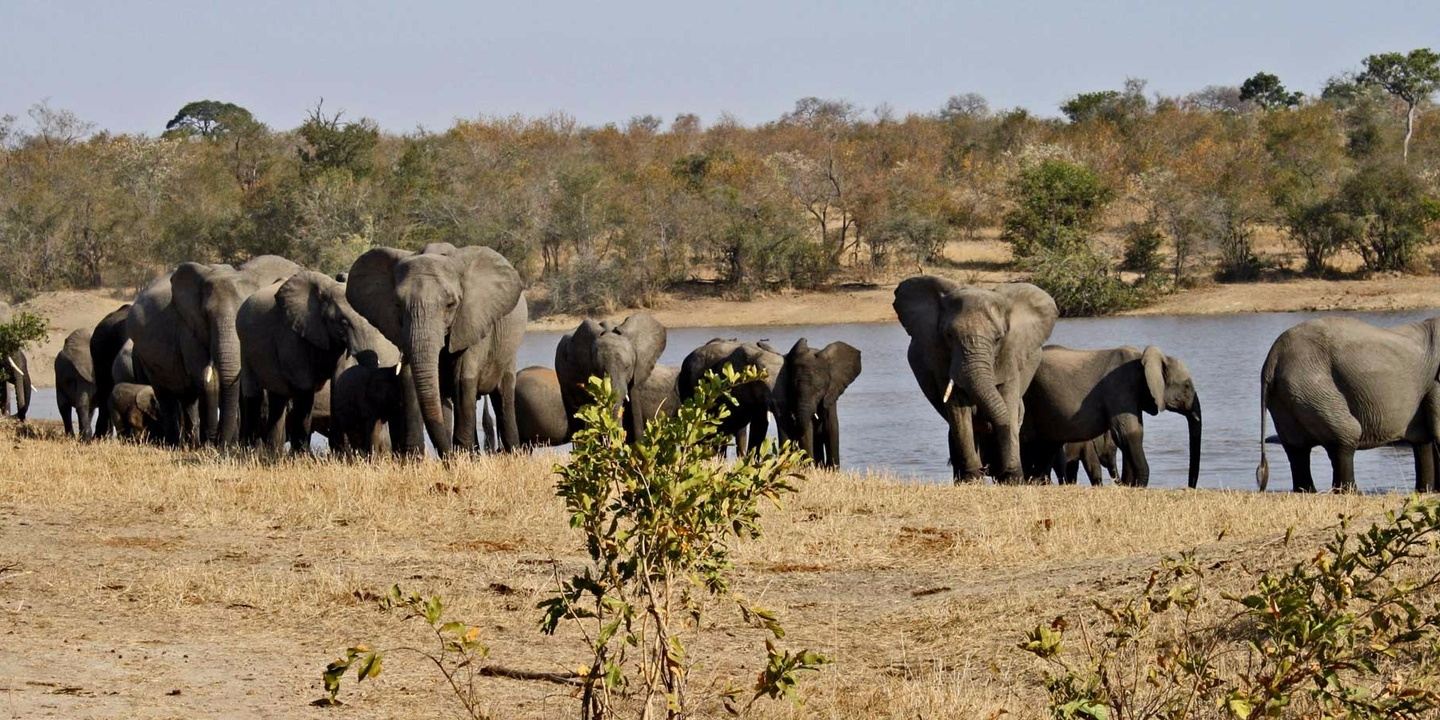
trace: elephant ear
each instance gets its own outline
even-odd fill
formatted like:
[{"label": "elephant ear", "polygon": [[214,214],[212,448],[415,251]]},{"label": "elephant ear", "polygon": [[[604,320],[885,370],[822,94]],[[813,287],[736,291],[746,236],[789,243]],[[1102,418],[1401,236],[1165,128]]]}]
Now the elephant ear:
[{"label": "elephant ear", "polygon": [[209,266],[193,262],[187,262],[179,265],[173,272],[170,278],[172,303],[186,328],[208,348],[209,322],[205,312],[206,295],[210,279],[215,270]]},{"label": "elephant ear", "polygon": [[479,246],[469,246],[447,254],[456,265],[462,295],[450,330],[448,350],[452,353],[457,353],[477,343],[490,332],[497,321],[513,310],[521,297],[522,287],[519,275],[507,260],[491,248]]},{"label": "elephant ear", "polygon": [[1007,283],[997,287],[994,291],[1008,301],[1007,320],[1008,328],[997,355],[996,370],[997,381],[1002,382],[1019,377],[1033,356],[1033,365],[1037,367],[1041,350],[1051,333],[1058,317],[1058,309],[1052,297],[1037,286],[1027,283]]},{"label": "elephant ear", "polygon": [[944,296],[960,289],[959,285],[947,279],[935,276],[925,275],[906,279],[896,287],[893,307],[903,327],[912,339],[930,347],[939,347],[941,338],[940,331],[941,304]]},{"label": "elephant ear", "polygon": [[829,372],[830,390],[836,398],[843,393],[861,372],[861,351],[846,343],[837,341],[829,344],[817,354]]},{"label": "elephant ear", "polygon": [[329,349],[330,335],[326,330],[323,319],[320,280],[329,280],[328,276],[308,271],[303,271],[294,274],[276,289],[275,296],[288,328],[316,348]]},{"label": "elephant ear", "polygon": [[642,312],[633,314],[613,331],[630,341],[635,350],[636,359],[634,383],[638,386],[644,383],[649,377],[665,348],[667,341],[667,329],[649,313]]},{"label": "elephant ear", "polygon": [[1154,346],[1147,346],[1144,350],[1140,361],[1143,371],[1145,386],[1145,392],[1142,398],[1142,405],[1145,412],[1155,416],[1164,407],[1165,381],[1164,366],[1165,358],[1160,349]]},{"label": "elephant ear", "polygon": [[568,407],[577,408],[584,403],[584,394],[583,387],[589,376],[594,370],[591,352],[599,336],[604,333],[603,325],[592,319],[586,319],[575,329],[563,336],[557,345],[555,360],[555,369]]},{"label": "elephant ear", "polygon": [[365,252],[352,264],[346,286],[346,298],[354,309],[374,325],[390,342],[400,345],[402,324],[395,293],[394,271],[397,264],[413,253],[392,248],[379,247]]}]

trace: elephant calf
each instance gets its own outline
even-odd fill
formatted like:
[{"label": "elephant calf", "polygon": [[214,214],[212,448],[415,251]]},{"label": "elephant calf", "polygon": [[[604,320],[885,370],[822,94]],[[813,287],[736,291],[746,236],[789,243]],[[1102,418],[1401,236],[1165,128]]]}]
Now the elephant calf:
[{"label": "elephant calf", "polygon": [[1149,481],[1149,466],[1143,450],[1143,416],[1166,410],[1186,416],[1189,426],[1188,487],[1195,488],[1198,480],[1202,421],[1200,401],[1188,368],[1177,358],[1165,355],[1153,345],[1141,350],[1131,347],[1097,350],[1078,350],[1052,345],[1044,347],[1041,361],[1024,398],[1025,415],[1021,435],[1026,449],[1027,473],[1033,477],[1048,476],[1054,456],[1065,443],[1087,441],[1112,432],[1123,456],[1122,483],[1145,487]]},{"label": "elephant calf", "polygon": [[62,348],[54,360],[55,385],[57,407],[67,436],[75,437],[78,425],[79,436],[88,442],[92,437],[93,417],[98,409],[95,404],[97,390],[96,377],[90,353],[91,330],[82,328],[71,332],[67,337]]},{"label": "elephant calf", "polygon": [[737,455],[743,455],[752,447],[759,447],[768,432],[769,414],[774,412],[778,385],[785,357],[764,343],[744,343],[716,338],[690,353],[682,363],[677,382],[680,398],[688,400],[694,393],[704,375],[728,365],[739,371],[750,366],[765,371],[765,378],[732,388],[730,394],[734,401],[730,415],[721,423],[721,432],[735,436]]},{"label": "elephant calf", "polygon": [[159,442],[162,438],[162,426],[160,412],[160,406],[153,389],[147,385],[124,382],[119,382],[112,387],[107,410],[111,424],[119,438],[134,441]]},{"label": "elephant calf", "polygon": [[340,372],[331,384],[330,401],[330,439],[332,452],[353,452],[368,455],[388,452],[392,446],[391,434],[400,434],[403,421],[404,405],[402,380],[393,368],[377,368],[351,363]]},{"label": "elephant calf", "polygon": [[812,349],[805,338],[800,338],[786,355],[777,385],[776,416],[780,439],[795,441],[817,466],[839,467],[839,429],[838,398],[861,373],[861,352],[845,342],[833,342],[819,350]]},{"label": "elephant calf", "polygon": [[1056,469],[1060,484],[1075,484],[1078,480],[1080,468],[1083,467],[1092,486],[1103,485],[1103,472],[1108,474],[1112,480],[1120,477],[1116,458],[1117,448],[1111,433],[1107,433],[1088,441],[1065,443],[1059,465]]}]

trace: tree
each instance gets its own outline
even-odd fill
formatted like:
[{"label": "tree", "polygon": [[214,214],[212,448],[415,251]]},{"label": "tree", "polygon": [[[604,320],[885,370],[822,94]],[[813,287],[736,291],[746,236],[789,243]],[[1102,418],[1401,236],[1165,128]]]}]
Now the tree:
[{"label": "tree", "polygon": [[1242,101],[1253,101],[1267,110],[1272,110],[1293,107],[1300,104],[1304,93],[1288,91],[1276,75],[1263,71],[1257,73],[1242,83],[1239,96]]},{"label": "tree", "polygon": [[1401,158],[1407,162],[1410,143],[1414,129],[1417,107],[1440,89],[1440,55],[1427,48],[1420,48],[1405,54],[1395,52],[1371,55],[1364,59],[1364,70],[1359,77],[1362,82],[1380,87],[1406,104],[1406,130]]},{"label": "tree", "polygon": [[1103,211],[1114,196],[1114,191],[1089,167],[1059,159],[1047,159],[1022,169],[1009,187],[1016,207],[1005,215],[1003,237],[1015,245],[1015,254],[1022,258],[1044,250],[1056,250],[1088,244],[1090,234],[1095,228]]},{"label": "tree", "polygon": [[971,92],[952,96],[947,100],[939,115],[941,119],[947,121],[959,118],[983,118],[989,114],[989,106],[983,95]]},{"label": "tree", "polygon": [[199,135],[208,139],[214,139],[249,129],[258,123],[247,109],[233,103],[211,100],[203,100],[186,103],[166,125],[164,136],[168,138]]},{"label": "tree", "polygon": [[1344,183],[1339,194],[1339,208],[1356,224],[1347,231],[1347,236],[1369,270],[1394,271],[1407,269],[1419,249],[1431,242],[1428,231],[1431,225],[1440,219],[1440,201],[1428,196],[1422,180],[1405,166],[1390,166],[1376,163],[1363,168]]},{"label": "tree", "polygon": [[354,122],[342,121],[342,112],[326,117],[321,104],[317,105],[297,131],[304,143],[297,151],[301,162],[302,174],[312,174],[329,170],[344,170],[358,179],[366,176],[372,171],[373,153],[379,142],[379,128],[372,120],[364,119]]}]

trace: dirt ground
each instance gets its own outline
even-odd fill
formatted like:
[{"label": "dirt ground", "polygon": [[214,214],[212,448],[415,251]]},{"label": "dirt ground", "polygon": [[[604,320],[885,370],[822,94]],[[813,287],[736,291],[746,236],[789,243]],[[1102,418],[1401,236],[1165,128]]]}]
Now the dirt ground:
[{"label": "dirt ground", "polygon": [[[81,445],[0,423],[0,718],[420,718],[457,716],[439,677],[418,658],[395,651],[377,681],[344,688],[342,708],[316,708],[322,667],[354,642],[390,647],[424,641],[417,628],[380,614],[373,599],[392,584],[446,597],[449,616],[482,626],[494,667],[561,673],[582,663],[581,639],[570,627],[551,638],[538,633],[539,603],[583,557],[553,490],[552,456],[396,464],[349,464],[311,460],[264,463],[103,443]],[[801,492],[765,516],[766,537],[738,548],[738,592],[779,613],[789,632],[782,645],[822,650],[834,663],[801,682],[802,703],[762,702],[755,716],[781,718],[1043,717],[1041,679],[1033,660],[1014,649],[1023,632],[1060,614],[1092,613],[1090,602],[1133,592],[1160,556],[1194,548],[1213,576],[1240,578],[1281,558],[1311,553],[1341,512],[1368,519],[1402,502],[1395,496],[1351,497],[1074,487],[924,486],[883,477],[815,472],[801,482]],[[762,636],[717,607],[691,647],[693,688],[704,698],[726,677],[750,684],[762,651]],[[576,717],[570,689],[546,682],[484,678],[479,685],[494,718]],[[700,716],[721,714],[710,700]]]}]

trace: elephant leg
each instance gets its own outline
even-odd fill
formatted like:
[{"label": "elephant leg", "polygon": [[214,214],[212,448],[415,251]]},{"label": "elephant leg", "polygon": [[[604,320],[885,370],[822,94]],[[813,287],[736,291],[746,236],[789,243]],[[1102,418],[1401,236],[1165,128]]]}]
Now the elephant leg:
[{"label": "elephant leg", "polygon": [[162,444],[171,447],[180,447],[182,439],[183,409],[180,400],[168,392],[163,392],[157,389],[155,392],[157,404],[159,409],[159,423],[161,430],[161,437],[157,438]]},{"label": "elephant leg", "polygon": [[1311,469],[1311,447],[1285,444],[1283,446],[1291,469],[1292,479],[1292,491],[1298,493],[1312,493],[1316,492]]},{"label": "elephant leg", "polygon": [[1333,475],[1332,486],[1332,492],[1343,493],[1354,493],[1356,490],[1353,461],[1355,451],[1355,447],[1332,445],[1325,448],[1332,464]]},{"label": "elephant leg", "polygon": [[1078,458],[1072,460],[1066,458],[1063,468],[1063,473],[1061,476],[1061,482],[1068,485],[1077,483],[1082,461]]},{"label": "elephant leg", "polygon": [[954,405],[945,405],[948,414],[950,459],[952,467],[953,478],[957,483],[979,481],[984,477],[984,467],[975,443],[973,409]]},{"label": "elephant leg", "polygon": [[110,396],[113,389],[111,385],[105,384],[97,384],[94,401],[94,405],[98,411],[94,430],[94,436],[102,438],[106,437],[111,433],[112,429],[110,414],[108,409]]},{"label": "elephant leg", "polygon": [[401,385],[403,389],[403,416],[398,424],[391,422],[392,447],[395,453],[423,457],[425,453],[425,429],[411,366],[408,361],[402,366],[401,377]]},{"label": "elephant leg", "polygon": [[749,429],[749,450],[758,453],[762,447],[769,429],[769,415],[765,412],[761,412],[757,416],[750,424]]},{"label": "elephant leg", "polygon": [[456,379],[456,395],[453,407],[453,447],[457,450],[472,452],[479,452],[476,418],[477,388],[476,379],[472,377],[461,377]]},{"label": "elephant leg", "polygon": [[516,452],[521,448],[517,421],[515,396],[516,374],[513,368],[508,368],[501,374],[496,413],[503,449],[508,452]]},{"label": "elephant leg", "polygon": [[1149,475],[1149,466],[1143,448],[1143,423],[1137,415],[1125,414],[1114,419],[1113,432],[1122,453],[1123,463],[1122,473],[1127,479],[1127,484],[1138,487],[1148,487]]},{"label": "elephant leg", "polygon": [[1435,491],[1435,442],[1427,442],[1414,444],[1413,448],[1416,476],[1416,492],[1421,494]]},{"label": "elephant leg", "polygon": [[493,397],[483,404],[481,411],[481,425],[484,438],[484,449],[486,453],[492,454],[497,451],[497,441],[495,419],[492,410],[495,404]]},{"label": "elephant leg", "polygon": [[749,437],[746,426],[743,426],[734,433],[736,455],[737,459],[743,457],[748,451],[748,439]]},{"label": "elephant leg", "polygon": [[90,441],[94,438],[92,420],[92,405],[93,399],[88,392],[81,392],[76,405],[76,410],[79,435],[82,441]]},{"label": "elephant leg", "polygon": [[268,401],[268,408],[265,419],[264,432],[264,443],[270,453],[278,455],[283,451],[285,440],[285,422],[288,399],[276,393],[267,393]]},{"label": "elephant leg", "polygon": [[[1092,442],[1088,442],[1083,445],[1079,459],[1092,486],[1098,486],[1102,484],[1102,472],[1098,455],[1095,450]],[[1078,470],[1071,479],[1072,483],[1078,481]]]},{"label": "elephant leg", "polygon": [[67,437],[75,437],[75,432],[71,415],[72,408],[71,404],[63,392],[57,392],[57,405],[64,429],[64,432]]},{"label": "elephant leg", "polygon": [[291,453],[295,454],[308,453],[311,449],[311,424],[314,401],[314,393],[300,393],[291,398],[290,406],[287,412],[286,427]]}]

